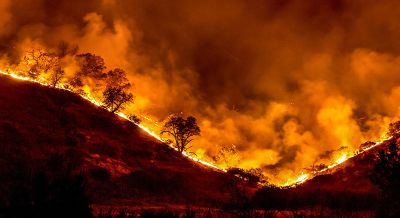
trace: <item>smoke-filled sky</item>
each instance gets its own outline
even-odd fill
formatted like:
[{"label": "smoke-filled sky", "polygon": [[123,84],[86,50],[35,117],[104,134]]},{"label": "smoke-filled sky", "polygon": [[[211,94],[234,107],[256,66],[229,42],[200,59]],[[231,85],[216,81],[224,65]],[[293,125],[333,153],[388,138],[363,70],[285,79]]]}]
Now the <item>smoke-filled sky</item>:
[{"label": "smoke-filled sky", "polygon": [[137,97],[133,110],[161,123],[169,114],[180,113],[197,116],[203,135],[196,140],[194,150],[198,156],[211,160],[222,146],[235,147],[239,153],[226,161],[216,163],[223,167],[227,165],[248,168],[262,168],[272,182],[283,183],[289,178],[300,174],[305,168],[318,163],[328,163],[344,153],[352,153],[363,141],[378,139],[390,120],[396,120],[400,112],[398,103],[400,99],[400,21],[400,2],[396,0],[375,1],[371,0],[268,0],[222,0],[218,1],[204,0],[164,0],[85,0],[0,0],[0,51],[4,58],[13,63],[29,47],[39,45],[51,48],[63,41],[78,45],[80,52],[91,52],[103,57],[109,70],[116,67],[124,68],[135,85],[133,91]]}]

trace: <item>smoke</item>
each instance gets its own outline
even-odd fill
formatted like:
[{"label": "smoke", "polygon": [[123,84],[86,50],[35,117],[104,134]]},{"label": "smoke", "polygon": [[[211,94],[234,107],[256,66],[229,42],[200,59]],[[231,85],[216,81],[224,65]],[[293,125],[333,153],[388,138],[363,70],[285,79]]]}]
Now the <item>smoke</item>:
[{"label": "smoke", "polygon": [[12,19],[11,14],[9,11],[10,3],[10,1],[9,0],[5,0],[0,2],[0,24],[3,28],[0,29],[0,36],[6,35],[7,33],[8,28],[7,28],[11,19]]},{"label": "smoke", "polygon": [[[129,110],[150,117],[153,123],[161,123],[171,112],[197,116],[203,135],[194,142],[194,150],[200,157],[211,160],[221,146],[227,145],[236,147],[240,159],[234,165],[246,168],[262,168],[272,182],[283,183],[290,177],[298,175],[307,167],[316,163],[328,163],[344,152],[352,153],[363,141],[379,139],[388,123],[398,118],[400,111],[397,103],[400,99],[400,39],[397,16],[400,11],[400,3],[396,1],[316,1],[277,0],[269,1],[183,1],[130,1],[101,0],[79,1],[21,0],[17,1],[0,1],[0,37],[2,41],[0,51],[11,60],[16,60],[28,47],[35,46],[54,48],[62,40],[79,46],[81,52],[91,52],[103,57],[109,69],[117,67],[124,68],[135,85],[133,90],[137,97],[136,102]],[[68,66],[70,72],[74,72],[74,66]]]}]

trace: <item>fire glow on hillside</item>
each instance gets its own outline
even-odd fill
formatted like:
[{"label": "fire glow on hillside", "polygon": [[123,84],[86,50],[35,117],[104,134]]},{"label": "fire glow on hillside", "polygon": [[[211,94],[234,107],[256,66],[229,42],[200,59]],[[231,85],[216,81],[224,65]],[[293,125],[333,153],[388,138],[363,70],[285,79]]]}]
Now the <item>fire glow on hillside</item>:
[{"label": "fire glow on hillside", "polygon": [[[274,184],[281,187],[293,187],[299,185],[312,178],[316,175],[322,174],[329,170],[334,168],[343,163],[354,155],[350,155],[343,153],[331,164],[327,166],[323,169],[310,173],[306,173],[302,172],[300,176],[291,178],[287,178],[287,182],[279,184]],[[38,77],[37,79],[33,79],[25,76],[23,76],[23,72],[16,72],[12,70],[8,69],[4,71],[0,69],[0,74],[4,75],[9,76],[15,79],[36,83],[44,86],[51,87],[50,83],[46,79],[42,77]],[[226,172],[226,170],[206,161],[200,159],[192,156],[184,151],[182,154],[194,161],[209,167]],[[165,143],[165,142],[158,134],[151,130],[151,127],[143,126],[145,125],[135,124],[150,135],[159,141]],[[89,92],[85,94],[78,94],[84,99],[99,107],[101,107],[103,104],[91,96]],[[384,136],[381,139],[381,140],[367,147],[361,149],[357,154],[361,154],[379,145],[384,141],[390,139]],[[61,84],[54,88],[66,90],[72,92],[74,90],[68,89],[68,85]],[[117,115],[131,122],[129,118],[122,112],[118,112]],[[176,150],[171,143],[168,145]]]},{"label": "fire glow on hillside", "polygon": [[[50,83],[40,76],[38,79],[32,79],[28,77],[22,76],[21,77],[21,73],[17,73],[9,69],[5,71],[0,70],[0,74],[6,75],[11,77],[15,79],[32,82],[37,83],[44,86],[51,87]],[[192,160],[208,167],[223,171],[227,171],[226,170],[218,168],[218,167],[210,163],[197,158],[190,155],[185,152],[182,153],[182,154]],[[165,143],[165,142],[159,135],[152,131],[150,127],[147,127],[143,125],[133,123],[136,125],[153,137],[161,142]],[[84,95],[79,95],[84,99],[99,107],[101,107],[103,104],[97,100],[92,97],[91,96],[89,92],[88,94]],[[66,86],[62,84],[61,84],[55,88],[60,89],[61,89],[73,92],[73,90],[66,88]],[[123,113],[118,111],[117,115],[131,122],[127,116]],[[170,146],[176,150],[177,149],[172,146],[174,145],[169,144],[169,147]]]},{"label": "fire glow on hillside", "polygon": [[[310,174],[308,173],[303,173],[299,176],[292,179],[289,178],[286,183],[279,185],[285,187],[289,186],[290,187],[294,187],[303,183],[317,175],[323,174],[328,172],[330,170],[335,168],[344,163],[349,159],[357,155],[350,155],[344,153],[341,155],[331,164],[322,169],[314,171]],[[391,137],[389,137],[383,136],[380,140],[367,147],[360,149],[357,154],[358,155],[359,155],[377,146],[378,146],[385,141],[391,139]]]}]

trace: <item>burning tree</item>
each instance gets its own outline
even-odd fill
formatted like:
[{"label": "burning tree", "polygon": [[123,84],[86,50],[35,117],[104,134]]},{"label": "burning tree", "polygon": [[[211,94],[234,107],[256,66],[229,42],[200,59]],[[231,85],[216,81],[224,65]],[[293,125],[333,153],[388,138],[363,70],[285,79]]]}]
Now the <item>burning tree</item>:
[{"label": "burning tree", "polygon": [[116,68],[116,69],[109,71],[106,75],[106,82],[108,87],[119,87],[123,89],[127,89],[131,87],[131,85],[128,79],[127,80],[126,72],[123,70],[119,68]]},{"label": "burning tree", "polygon": [[65,72],[61,67],[57,67],[56,69],[51,72],[49,79],[50,84],[54,87],[55,87],[60,83],[63,78],[65,74]]},{"label": "burning tree", "polygon": [[76,74],[79,76],[84,76],[91,77],[97,79],[101,79],[105,77],[105,75],[103,71],[106,69],[104,59],[101,57],[90,53],[86,53],[84,54],[80,54],[76,56],[76,60],[80,67],[80,71]]},{"label": "burning tree", "polygon": [[95,86],[100,86],[100,84],[106,76],[107,75],[103,72],[106,68],[104,60],[102,57],[90,53],[86,53],[84,54],[80,54],[75,56],[75,59],[79,67],[79,69],[74,76],[70,81],[70,85],[75,88],[79,93],[83,90],[79,90],[85,85],[86,78],[90,78],[91,80],[95,82]]},{"label": "burning tree", "polygon": [[132,93],[131,95],[127,90],[132,86],[127,78],[124,70],[118,68],[110,71],[106,74],[106,80],[107,86],[103,93],[103,103],[105,107],[110,109],[112,112],[116,112],[122,109],[125,104],[133,101],[134,97]]},{"label": "burning tree", "polygon": [[183,117],[177,116],[171,116],[164,125],[160,134],[161,135],[167,134],[172,137],[174,141],[174,145],[177,150],[182,153],[182,152],[187,151],[191,148],[191,147],[187,145],[192,141],[193,141],[195,136],[199,136],[200,134],[200,128],[197,124],[197,119],[191,116],[190,116],[185,119]]},{"label": "burning tree", "polygon": [[49,53],[39,49],[40,50],[33,49],[29,51],[26,54],[23,59],[24,63],[28,68],[27,72],[29,77],[33,79],[37,79],[41,73],[46,73],[51,70],[56,68],[59,64],[59,60],[57,56],[55,54]]},{"label": "burning tree", "polygon": [[126,103],[133,102],[134,98],[133,94],[125,92],[122,88],[118,87],[107,87],[103,93],[103,101],[104,107],[108,108],[110,111],[114,113],[122,109]]}]

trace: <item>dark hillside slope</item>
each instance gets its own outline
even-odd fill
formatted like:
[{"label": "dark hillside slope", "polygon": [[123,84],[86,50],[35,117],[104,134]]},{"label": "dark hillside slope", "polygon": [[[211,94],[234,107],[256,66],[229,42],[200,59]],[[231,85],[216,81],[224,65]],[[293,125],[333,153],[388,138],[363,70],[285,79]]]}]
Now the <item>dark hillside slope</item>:
[{"label": "dark hillside slope", "polygon": [[384,150],[388,149],[388,145],[398,140],[398,138],[391,138],[376,146],[369,150],[355,156],[351,158],[339,165],[297,186],[284,188],[265,187],[257,191],[253,199],[253,203],[257,207],[265,209],[321,208],[340,209],[347,211],[355,211],[360,210],[368,211],[375,210],[378,204],[380,195],[380,191],[371,181],[371,175],[377,162],[377,156],[380,150]]},{"label": "dark hillside slope", "polygon": [[377,194],[379,190],[374,185],[369,178],[372,171],[376,162],[376,158],[378,151],[383,149],[387,149],[388,144],[392,141],[397,139],[390,139],[365,152],[355,156],[349,159],[342,164],[330,170],[324,174],[317,176],[310,180],[297,187],[300,189],[313,190],[326,190],[344,192],[362,193],[366,193]]},{"label": "dark hillside slope", "polygon": [[234,178],[224,173],[203,166],[184,157],[180,154],[152,137],[135,125],[113,114],[86,101],[80,97],[70,92],[48,88],[32,83],[15,80],[5,76],[0,76],[0,190],[2,194],[0,201],[7,202],[11,187],[19,182],[23,186],[30,182],[37,172],[42,172],[51,178],[60,173],[82,172],[87,179],[86,186],[89,197],[96,204],[113,205],[133,205],[176,204],[214,206],[220,206],[231,201],[232,195],[238,187],[239,182]]}]

